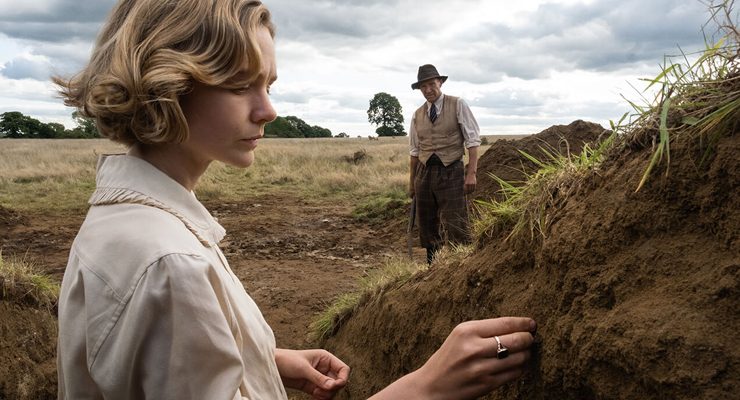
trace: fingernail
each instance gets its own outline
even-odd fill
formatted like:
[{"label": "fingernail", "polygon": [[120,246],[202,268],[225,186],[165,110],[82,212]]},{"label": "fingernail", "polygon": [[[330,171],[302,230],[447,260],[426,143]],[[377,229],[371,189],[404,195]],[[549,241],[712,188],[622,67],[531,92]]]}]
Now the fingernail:
[{"label": "fingernail", "polygon": [[334,381],[332,380],[327,380],[325,383],[325,389],[331,389],[332,385],[333,387]]},{"label": "fingernail", "polygon": [[535,321],[533,319],[530,323],[530,333],[532,336],[533,337],[535,336],[537,328],[537,325]]}]

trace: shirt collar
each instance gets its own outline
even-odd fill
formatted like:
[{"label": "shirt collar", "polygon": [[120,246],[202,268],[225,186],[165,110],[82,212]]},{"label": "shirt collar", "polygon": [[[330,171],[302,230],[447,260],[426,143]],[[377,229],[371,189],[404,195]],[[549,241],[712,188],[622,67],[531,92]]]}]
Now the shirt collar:
[{"label": "shirt collar", "polygon": [[192,193],[158,169],[142,159],[122,154],[116,155],[101,155],[98,164],[96,180],[97,187],[89,202],[92,206],[109,204],[130,203],[142,204],[162,209],[179,218],[196,237],[207,247],[214,247],[225,235],[225,231],[195,197]]},{"label": "shirt collar", "polygon": [[[444,104],[444,94],[442,93],[439,97],[434,103],[438,115],[441,113],[443,104]],[[427,101],[427,106],[428,110],[431,110],[431,103]]]}]

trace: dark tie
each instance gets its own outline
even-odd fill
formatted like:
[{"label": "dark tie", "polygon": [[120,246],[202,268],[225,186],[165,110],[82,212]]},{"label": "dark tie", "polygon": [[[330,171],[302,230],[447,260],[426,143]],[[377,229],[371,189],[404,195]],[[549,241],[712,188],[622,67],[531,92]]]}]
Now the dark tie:
[{"label": "dark tie", "polygon": [[433,124],[436,121],[437,117],[437,112],[435,104],[433,103],[431,107],[430,116],[430,120]]}]

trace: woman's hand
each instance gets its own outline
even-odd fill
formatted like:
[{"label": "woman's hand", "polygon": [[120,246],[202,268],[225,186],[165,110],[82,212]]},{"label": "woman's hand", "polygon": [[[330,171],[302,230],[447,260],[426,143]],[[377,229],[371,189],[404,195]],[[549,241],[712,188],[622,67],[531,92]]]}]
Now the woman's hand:
[{"label": "woman's hand", "polygon": [[[373,400],[398,399],[431,399],[460,400],[475,399],[488,393],[504,384],[520,377],[524,370],[524,364],[530,357],[530,348],[534,341],[533,333],[536,329],[536,322],[529,318],[506,317],[502,318],[465,322],[459,325],[453,330],[443,344],[421,368],[403,377],[372,397]],[[499,358],[497,337],[508,350],[508,356]]]},{"label": "woman's hand", "polygon": [[[524,370],[524,364],[530,357],[530,348],[534,341],[532,333],[537,328],[533,319],[508,317],[503,318],[464,322],[454,329],[440,348],[417,372],[421,378],[422,388],[426,388],[429,399],[470,399],[479,397],[521,376]],[[508,356],[501,359],[497,358],[498,343],[494,337],[499,336],[500,343],[508,349]]]},{"label": "woman's hand", "polygon": [[331,399],[342,388],[346,385],[350,368],[335,356],[324,350],[304,350],[300,351],[294,350],[276,349],[275,357],[279,373],[286,388],[296,389],[313,395],[314,400],[320,400]]}]

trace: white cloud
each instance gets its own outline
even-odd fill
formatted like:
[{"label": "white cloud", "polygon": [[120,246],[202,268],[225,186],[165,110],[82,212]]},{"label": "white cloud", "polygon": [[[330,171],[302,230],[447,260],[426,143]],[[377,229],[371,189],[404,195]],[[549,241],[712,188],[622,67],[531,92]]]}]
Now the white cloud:
[{"label": "white cloud", "polygon": [[28,78],[41,81],[48,80],[53,71],[52,63],[47,57],[34,55],[27,53],[22,53],[0,67],[0,74],[11,79],[21,79]]}]

